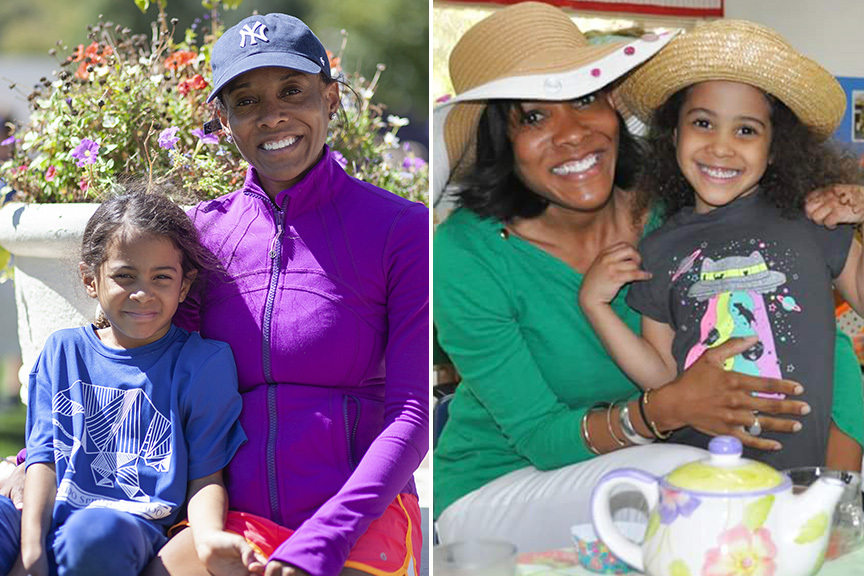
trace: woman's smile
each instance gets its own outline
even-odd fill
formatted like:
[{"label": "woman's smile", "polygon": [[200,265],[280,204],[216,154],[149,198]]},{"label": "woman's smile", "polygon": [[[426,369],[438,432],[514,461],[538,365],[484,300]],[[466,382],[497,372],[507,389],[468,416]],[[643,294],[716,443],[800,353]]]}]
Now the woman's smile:
[{"label": "woman's smile", "polygon": [[278,140],[265,142],[260,147],[267,151],[275,151],[282,150],[286,148],[290,147],[296,143],[300,138],[295,136],[293,137],[288,137]]},{"label": "woman's smile", "polygon": [[582,177],[588,176],[590,170],[598,165],[599,161],[599,154],[595,153],[591,153],[577,160],[571,160],[553,167],[550,172],[558,176],[567,176],[574,175]]}]

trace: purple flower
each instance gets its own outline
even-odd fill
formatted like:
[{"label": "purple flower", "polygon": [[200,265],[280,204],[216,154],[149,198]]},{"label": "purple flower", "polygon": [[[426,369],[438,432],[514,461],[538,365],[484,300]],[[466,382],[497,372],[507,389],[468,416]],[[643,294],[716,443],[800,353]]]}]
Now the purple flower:
[{"label": "purple flower", "polygon": [[421,169],[426,166],[426,162],[422,158],[410,156],[404,158],[402,164],[402,168],[411,171],[415,171]]},{"label": "purple flower", "polygon": [[172,149],[179,140],[180,139],[176,135],[179,130],[179,127],[173,126],[168,128],[167,128],[161,132],[158,138],[158,143],[161,148],[166,149]]},{"label": "purple flower", "polygon": [[78,146],[72,151],[71,156],[78,160],[77,165],[79,167],[83,167],[88,164],[92,164],[96,162],[100,146],[99,144],[89,139],[86,138],[81,140]]},{"label": "purple flower", "polygon": [[9,137],[0,142],[0,146],[5,146],[10,145],[17,141],[17,139],[13,136],[9,136]]},{"label": "purple flower", "polygon": [[682,491],[670,490],[666,488],[661,488],[661,492],[659,513],[662,524],[670,524],[679,516],[689,517],[701,504],[701,500],[694,496]]},{"label": "purple flower", "polygon": [[205,134],[203,129],[199,128],[192,131],[191,133],[197,137],[198,137],[201,142],[205,144],[219,144],[219,137],[214,134]]},{"label": "purple flower", "polygon": [[336,161],[343,169],[347,169],[348,162],[345,158],[340,152],[333,150],[332,155]]}]

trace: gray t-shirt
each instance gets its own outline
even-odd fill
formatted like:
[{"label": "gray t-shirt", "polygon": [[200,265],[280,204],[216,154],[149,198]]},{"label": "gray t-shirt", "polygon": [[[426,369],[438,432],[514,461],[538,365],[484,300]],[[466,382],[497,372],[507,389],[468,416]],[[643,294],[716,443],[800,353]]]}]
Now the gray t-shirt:
[{"label": "gray t-shirt", "polygon": [[[697,214],[691,207],[679,212],[640,243],[644,269],[653,273],[652,280],[632,284],[626,301],[646,317],[670,325],[675,332],[672,351],[680,373],[707,350],[733,337],[758,335],[761,341],[751,349],[727,361],[725,368],[743,373],[798,381],[806,388],[802,399],[811,405],[812,413],[799,418],[804,428],[796,434],[776,434],[765,431],[762,436],[779,440],[785,448],[775,453],[747,449],[745,455],[779,468],[824,464],[832,403],[835,321],[832,282],[842,271],[852,242],[853,227],[843,226],[831,231],[802,217],[790,219],[781,216],[779,210],[758,192],[705,214]],[[669,441],[705,447],[710,438],[690,427],[675,432]]]}]

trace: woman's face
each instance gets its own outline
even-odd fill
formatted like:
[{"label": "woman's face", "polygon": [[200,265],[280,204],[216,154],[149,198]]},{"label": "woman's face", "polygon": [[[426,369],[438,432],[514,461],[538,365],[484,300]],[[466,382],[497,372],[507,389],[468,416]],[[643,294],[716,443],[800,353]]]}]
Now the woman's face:
[{"label": "woman's face", "polygon": [[337,83],[326,84],[318,75],[304,73],[281,67],[268,67],[249,71],[232,80],[224,89],[221,96],[226,108],[227,118],[219,118],[227,126],[241,154],[258,172],[260,183],[273,199],[280,192],[296,183],[322,157],[330,114],[338,109],[339,92]]},{"label": "woman's face", "polygon": [[510,135],[514,153],[514,169],[516,174],[527,187],[556,206],[574,211],[593,211],[607,205],[613,186],[619,138],[619,122],[608,96],[602,91],[570,101],[555,102],[549,101],[521,102],[521,115],[518,110],[511,116]]}]

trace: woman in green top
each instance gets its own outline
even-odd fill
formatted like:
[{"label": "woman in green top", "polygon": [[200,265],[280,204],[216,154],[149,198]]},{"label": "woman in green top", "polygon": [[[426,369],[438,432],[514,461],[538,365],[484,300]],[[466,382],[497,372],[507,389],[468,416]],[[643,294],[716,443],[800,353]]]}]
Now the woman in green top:
[{"label": "woman in green top", "polygon": [[[709,351],[686,372],[664,387],[642,395],[608,356],[576,303],[582,276],[601,249],[619,241],[636,245],[645,231],[657,225],[649,214],[638,214],[630,193],[640,160],[639,149],[614,107],[611,83],[657,52],[672,36],[647,36],[630,43],[591,46],[565,12],[544,4],[525,2],[501,9],[467,31],[451,53],[449,73],[459,95],[436,111],[436,149],[447,154],[435,162],[436,182],[455,184],[459,208],[437,228],[434,240],[434,314],[439,340],[462,376],[434,455],[434,513],[441,542],[496,536],[514,542],[523,553],[568,544],[571,524],[590,521],[588,504],[593,487],[605,472],[628,465],[659,475],[705,454],[699,448],[651,443],[686,425],[707,433],[736,435],[745,445],[764,450],[782,449],[780,443],[746,432],[758,410],[761,428],[793,434],[802,425],[792,417],[808,413],[808,405],[793,398],[802,392],[799,384],[723,371],[722,361],[751,347],[755,339],[736,340]],[[864,422],[860,372],[847,339],[838,344],[834,420],[860,444]],[[619,518],[638,515],[638,497],[626,493],[615,503]],[[625,289],[611,306],[636,331],[639,317],[624,304]],[[785,401],[753,396],[756,391],[786,393]]]}]

